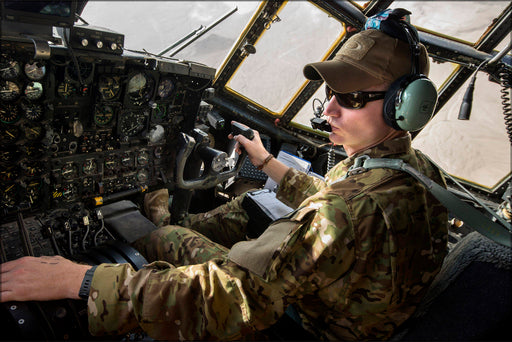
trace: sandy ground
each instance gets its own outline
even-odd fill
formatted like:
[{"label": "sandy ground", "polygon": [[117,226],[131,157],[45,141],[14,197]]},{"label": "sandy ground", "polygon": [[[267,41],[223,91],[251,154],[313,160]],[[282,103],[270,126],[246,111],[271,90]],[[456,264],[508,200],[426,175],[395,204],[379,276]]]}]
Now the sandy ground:
[{"label": "sandy ground", "polygon": [[[202,25],[207,26],[238,5],[238,10],[234,15],[212,30],[207,39],[201,39],[178,55],[181,59],[188,54],[194,56],[199,50],[204,51],[198,58],[188,58],[217,68],[257,6],[257,2],[244,1],[236,3],[219,1],[193,2],[167,1],[90,1],[82,15],[90,24],[105,27],[125,34],[125,47],[136,49],[145,49],[150,52],[157,53]],[[511,145],[505,131],[500,94],[500,88],[497,84],[489,82],[485,74],[481,73],[477,77],[471,120],[467,121],[457,120],[458,111],[465,88],[457,93],[452,99],[417,137],[414,141],[414,146],[430,156],[451,174],[491,188],[511,171]],[[490,22],[509,3],[505,1],[396,1],[393,7],[403,7],[413,11],[413,23],[421,27],[459,37],[467,41],[476,41]],[[430,77],[439,88],[454,68],[453,64],[432,64]],[[308,123],[311,116],[310,110],[304,110],[297,122]],[[264,79],[258,79],[253,76],[250,83],[265,84]]]}]

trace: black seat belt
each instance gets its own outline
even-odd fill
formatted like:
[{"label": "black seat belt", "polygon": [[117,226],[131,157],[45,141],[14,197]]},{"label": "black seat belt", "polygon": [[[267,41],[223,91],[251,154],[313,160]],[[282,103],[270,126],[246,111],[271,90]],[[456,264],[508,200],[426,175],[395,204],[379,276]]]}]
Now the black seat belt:
[{"label": "black seat belt", "polygon": [[424,175],[402,160],[398,159],[375,158],[371,158],[366,155],[356,158],[354,164],[355,168],[349,170],[348,175],[364,172],[370,169],[381,168],[388,168],[405,172],[413,177],[420,182],[431,192],[433,196],[443,204],[452,214],[468,224],[481,234],[496,242],[508,247],[512,247],[512,226],[499,217],[493,215],[497,222],[489,218],[473,207],[463,201],[443,187]]}]

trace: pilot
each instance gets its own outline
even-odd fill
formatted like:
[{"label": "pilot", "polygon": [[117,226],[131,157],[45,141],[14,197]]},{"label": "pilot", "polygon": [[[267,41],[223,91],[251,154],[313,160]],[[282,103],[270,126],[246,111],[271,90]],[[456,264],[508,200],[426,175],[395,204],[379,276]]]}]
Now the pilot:
[{"label": "pilot", "polygon": [[[324,114],[333,130],[328,136],[332,143],[343,146],[348,156],[329,171],[323,180],[305,174],[284,165],[265,150],[257,131],[252,141],[240,135],[233,137],[247,152],[251,161],[279,184],[277,198],[296,209],[289,215],[271,223],[258,238],[248,238],[246,228],[250,218],[244,204],[244,195],[210,212],[188,216],[179,225],[165,225],[168,218],[166,189],[148,195],[145,202],[151,220],[162,227],[134,243],[152,263],[136,272],[127,264],[80,265],[60,257],[23,258],[1,265],[1,301],[44,300],[85,297],[88,301],[89,328],[92,335],[121,334],[141,328],[152,338],[173,340],[223,339],[242,339],[273,326],[284,317],[288,317],[304,335],[314,339],[346,340],[387,339],[411,316],[440,267],[446,252],[448,218],[446,209],[417,181],[403,172],[381,168],[366,170],[357,167],[361,157],[401,159],[438,183],[445,184],[441,174],[421,152],[411,148],[411,136],[408,131],[397,128],[384,119],[384,96],[395,80],[410,73],[412,61],[410,43],[394,37],[376,28],[368,28],[350,37],[332,60],[305,65],[304,74],[308,79],[325,81],[328,101]],[[428,74],[428,60],[425,48],[421,44],[420,73]]]}]

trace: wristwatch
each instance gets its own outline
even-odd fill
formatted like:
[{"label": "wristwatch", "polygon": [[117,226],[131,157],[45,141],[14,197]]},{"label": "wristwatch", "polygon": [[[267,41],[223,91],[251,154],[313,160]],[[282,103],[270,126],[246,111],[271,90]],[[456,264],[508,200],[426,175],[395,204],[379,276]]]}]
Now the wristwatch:
[{"label": "wristwatch", "polygon": [[92,279],[95,271],[97,267],[97,265],[96,265],[86,271],[85,275],[82,282],[79,292],[79,297],[82,299],[87,300],[89,295],[91,283],[92,283]]}]

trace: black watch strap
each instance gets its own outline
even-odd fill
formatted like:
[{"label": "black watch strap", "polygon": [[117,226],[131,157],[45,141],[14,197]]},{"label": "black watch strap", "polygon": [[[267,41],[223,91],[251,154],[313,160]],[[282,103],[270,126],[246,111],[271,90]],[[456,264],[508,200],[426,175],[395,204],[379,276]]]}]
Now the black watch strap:
[{"label": "black watch strap", "polygon": [[81,285],[79,292],[79,297],[82,299],[87,300],[89,295],[91,285],[94,273],[97,267],[97,266],[98,265],[94,266],[88,270],[86,272]]}]

